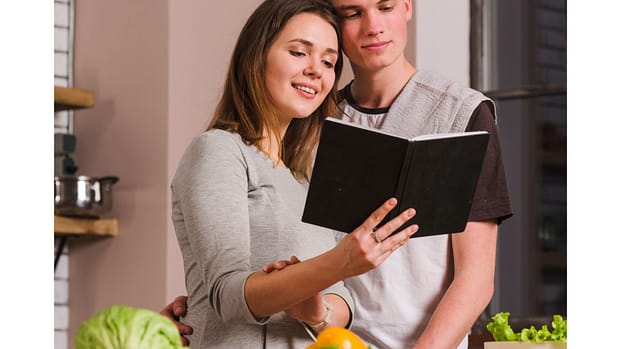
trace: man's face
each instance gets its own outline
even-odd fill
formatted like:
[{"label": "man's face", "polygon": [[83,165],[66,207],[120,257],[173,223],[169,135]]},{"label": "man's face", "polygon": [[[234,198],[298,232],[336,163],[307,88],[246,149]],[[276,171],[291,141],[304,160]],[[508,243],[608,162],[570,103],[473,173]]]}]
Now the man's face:
[{"label": "man's face", "polygon": [[343,49],[355,69],[377,70],[390,65],[403,56],[407,40],[407,23],[412,16],[411,0],[332,0],[342,20]]}]

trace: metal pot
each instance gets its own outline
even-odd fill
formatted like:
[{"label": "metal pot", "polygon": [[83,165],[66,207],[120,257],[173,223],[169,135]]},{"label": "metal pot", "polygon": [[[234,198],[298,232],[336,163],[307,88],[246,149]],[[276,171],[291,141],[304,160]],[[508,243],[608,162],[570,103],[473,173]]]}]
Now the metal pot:
[{"label": "metal pot", "polygon": [[55,202],[54,211],[55,215],[90,217],[100,217],[111,210],[112,204],[112,187],[120,178],[111,176],[96,178],[85,176],[54,176],[54,183],[55,193],[54,198]]}]

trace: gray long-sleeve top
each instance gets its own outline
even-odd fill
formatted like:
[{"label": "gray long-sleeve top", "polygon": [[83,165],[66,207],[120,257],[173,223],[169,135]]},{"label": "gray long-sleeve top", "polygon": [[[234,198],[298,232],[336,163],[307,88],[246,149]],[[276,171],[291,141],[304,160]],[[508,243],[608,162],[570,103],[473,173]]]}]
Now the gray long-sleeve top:
[{"label": "gray long-sleeve top", "polygon": [[[302,261],[324,252],[335,246],[335,238],[332,231],[300,222],[307,190],[307,183],[299,183],[286,168],[277,166],[255,147],[246,145],[238,134],[220,130],[210,130],[194,139],[183,156],[172,183],[172,218],[183,257],[188,297],[188,312],[183,321],[194,328],[194,334],[189,337],[191,348],[263,348],[304,348],[312,342],[300,325],[282,312],[267,318],[255,319],[249,310],[244,295],[244,284],[251,273],[259,271],[264,264],[297,255]],[[339,294],[351,306],[353,300],[341,281],[323,292]],[[276,290],[273,297],[279,297]]]}]

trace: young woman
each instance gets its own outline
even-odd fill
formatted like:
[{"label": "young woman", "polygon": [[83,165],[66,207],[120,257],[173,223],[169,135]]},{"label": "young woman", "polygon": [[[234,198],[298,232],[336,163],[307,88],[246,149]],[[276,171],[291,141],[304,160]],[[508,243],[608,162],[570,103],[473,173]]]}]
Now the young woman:
[{"label": "young woman", "polygon": [[[333,232],[300,222],[314,150],[317,143],[322,122],[326,116],[335,114],[337,80],[342,66],[338,20],[328,0],[267,0],[256,9],[242,30],[233,53],[222,97],[208,129],[190,144],[180,163],[172,183],[172,217],[183,257],[188,295],[188,310],[184,322],[195,329],[189,341],[192,348],[303,348],[311,341],[299,322],[304,322],[317,332],[328,326],[348,326],[353,312],[351,296],[340,280],[366,272],[378,266],[395,250],[404,244],[417,229],[415,225],[389,237],[395,229],[415,214],[412,209],[405,210],[396,218],[380,227],[379,223],[396,204],[396,199],[389,199],[358,228],[336,244]],[[267,273],[260,271],[264,265],[294,255],[303,261],[283,270]]]}]

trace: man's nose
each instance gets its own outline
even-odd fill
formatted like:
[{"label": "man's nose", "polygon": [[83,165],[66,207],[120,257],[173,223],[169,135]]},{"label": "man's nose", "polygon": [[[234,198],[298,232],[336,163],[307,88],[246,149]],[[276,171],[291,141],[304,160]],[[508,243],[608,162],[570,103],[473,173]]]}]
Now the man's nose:
[{"label": "man's nose", "polygon": [[374,36],[383,33],[383,28],[381,23],[380,14],[375,11],[370,11],[365,14],[363,21],[364,29],[367,36]]}]

